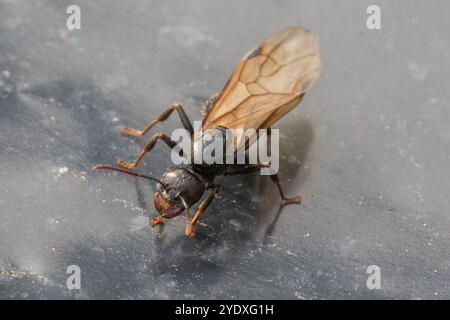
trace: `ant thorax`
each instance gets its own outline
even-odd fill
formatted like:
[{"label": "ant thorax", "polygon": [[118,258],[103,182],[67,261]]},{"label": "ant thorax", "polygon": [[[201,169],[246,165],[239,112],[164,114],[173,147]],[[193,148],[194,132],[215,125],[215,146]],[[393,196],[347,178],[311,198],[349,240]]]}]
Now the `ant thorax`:
[{"label": "ant thorax", "polygon": [[198,132],[194,136],[194,140],[192,144],[192,163],[194,167],[210,171],[216,171],[227,163],[227,146],[229,139],[227,141],[227,129],[222,127],[218,127],[213,129],[208,129]]}]

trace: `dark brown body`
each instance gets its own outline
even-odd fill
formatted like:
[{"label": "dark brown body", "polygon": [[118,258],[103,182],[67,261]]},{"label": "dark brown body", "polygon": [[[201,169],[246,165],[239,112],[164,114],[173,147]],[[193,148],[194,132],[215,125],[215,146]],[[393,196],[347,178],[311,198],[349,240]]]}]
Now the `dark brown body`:
[{"label": "dark brown body", "polygon": [[[272,125],[297,105],[312,86],[320,72],[320,62],[318,40],[310,31],[302,28],[286,28],[274,34],[254,50],[243,58],[222,91],[211,98],[205,105],[202,127],[203,134],[213,129],[215,135],[225,135],[226,129],[270,129]],[[268,164],[250,164],[234,165],[202,163],[168,167],[160,180],[122,169],[108,166],[96,166],[95,169],[108,169],[153,180],[158,183],[154,198],[155,206],[160,215],[152,220],[154,224],[162,223],[165,218],[172,218],[184,212],[186,216],[186,234],[194,237],[196,224],[208,206],[218,194],[220,187],[214,183],[214,178],[219,175],[231,175],[246,174],[258,171]],[[175,109],[178,113],[185,129],[194,137],[193,127],[181,104],[174,103],[154,120],[142,131],[124,127],[122,133],[133,136],[143,136],[155,125],[167,119]],[[163,133],[157,133],[151,137],[134,162],[129,163],[119,159],[117,163],[122,167],[129,169],[137,167],[147,153],[151,151],[159,139],[172,149],[178,144]],[[277,174],[269,176],[277,186],[283,204],[301,202],[301,196],[286,197],[283,192]],[[209,194],[200,204],[194,216],[190,217],[190,210],[209,189]],[[203,152],[205,146],[203,140],[200,144],[192,143],[192,154]]]}]

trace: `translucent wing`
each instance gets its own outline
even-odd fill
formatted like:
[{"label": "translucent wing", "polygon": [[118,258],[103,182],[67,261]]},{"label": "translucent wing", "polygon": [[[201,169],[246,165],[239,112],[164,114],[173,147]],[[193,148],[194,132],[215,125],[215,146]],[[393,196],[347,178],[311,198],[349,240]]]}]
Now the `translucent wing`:
[{"label": "translucent wing", "polygon": [[271,36],[259,47],[245,56],[240,62],[223,90],[214,102],[203,120],[203,130],[220,126],[235,129],[253,129],[268,128],[296,106],[301,100],[306,91],[310,89],[320,73],[320,60],[319,45],[317,37],[309,31],[303,28],[286,28]]}]

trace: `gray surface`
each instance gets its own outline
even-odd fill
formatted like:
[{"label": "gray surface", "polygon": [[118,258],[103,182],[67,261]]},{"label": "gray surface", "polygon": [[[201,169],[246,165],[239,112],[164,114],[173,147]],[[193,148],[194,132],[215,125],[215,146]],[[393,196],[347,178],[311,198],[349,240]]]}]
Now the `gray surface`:
[{"label": "gray surface", "polygon": [[[382,30],[370,31],[365,27],[366,7],[374,1],[235,1],[135,1],[128,8],[125,1],[0,1],[0,120],[0,298],[344,298],[450,298],[449,211],[450,112],[449,103],[450,38],[449,3],[444,1],[376,1],[382,8]],[[271,33],[287,25],[301,25],[312,29],[321,39],[323,66],[322,76],[298,109],[278,123],[282,136],[281,176],[289,193],[301,193],[305,202],[279,210],[277,195],[268,178],[257,176],[219,179],[223,187],[220,200],[212,204],[199,227],[196,241],[184,237],[184,218],[170,221],[164,228],[149,227],[149,214],[154,213],[151,184],[128,177],[90,171],[92,163],[113,163],[118,157],[132,159],[140,147],[116,131],[123,124],[140,128],[173,101],[183,102],[192,119],[200,119],[200,103],[223,86],[241,56]],[[160,144],[139,171],[160,175],[170,162],[168,150]],[[82,31],[65,31],[66,5],[76,2],[82,6]],[[82,291],[70,291],[65,288],[67,265],[78,264],[82,272]],[[381,266],[382,290],[366,289],[367,265]],[[175,116],[159,129],[169,132],[180,125]]]}]

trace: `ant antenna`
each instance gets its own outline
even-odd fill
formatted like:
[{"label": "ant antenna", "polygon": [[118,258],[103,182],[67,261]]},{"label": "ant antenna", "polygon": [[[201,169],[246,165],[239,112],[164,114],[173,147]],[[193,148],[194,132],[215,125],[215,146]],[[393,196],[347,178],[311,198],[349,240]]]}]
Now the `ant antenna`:
[{"label": "ant antenna", "polygon": [[143,178],[154,181],[162,185],[165,190],[166,188],[166,187],[164,183],[157,179],[152,177],[140,174],[130,171],[114,167],[105,165],[97,165],[92,167],[93,170],[110,170],[129,175],[138,177]]}]

